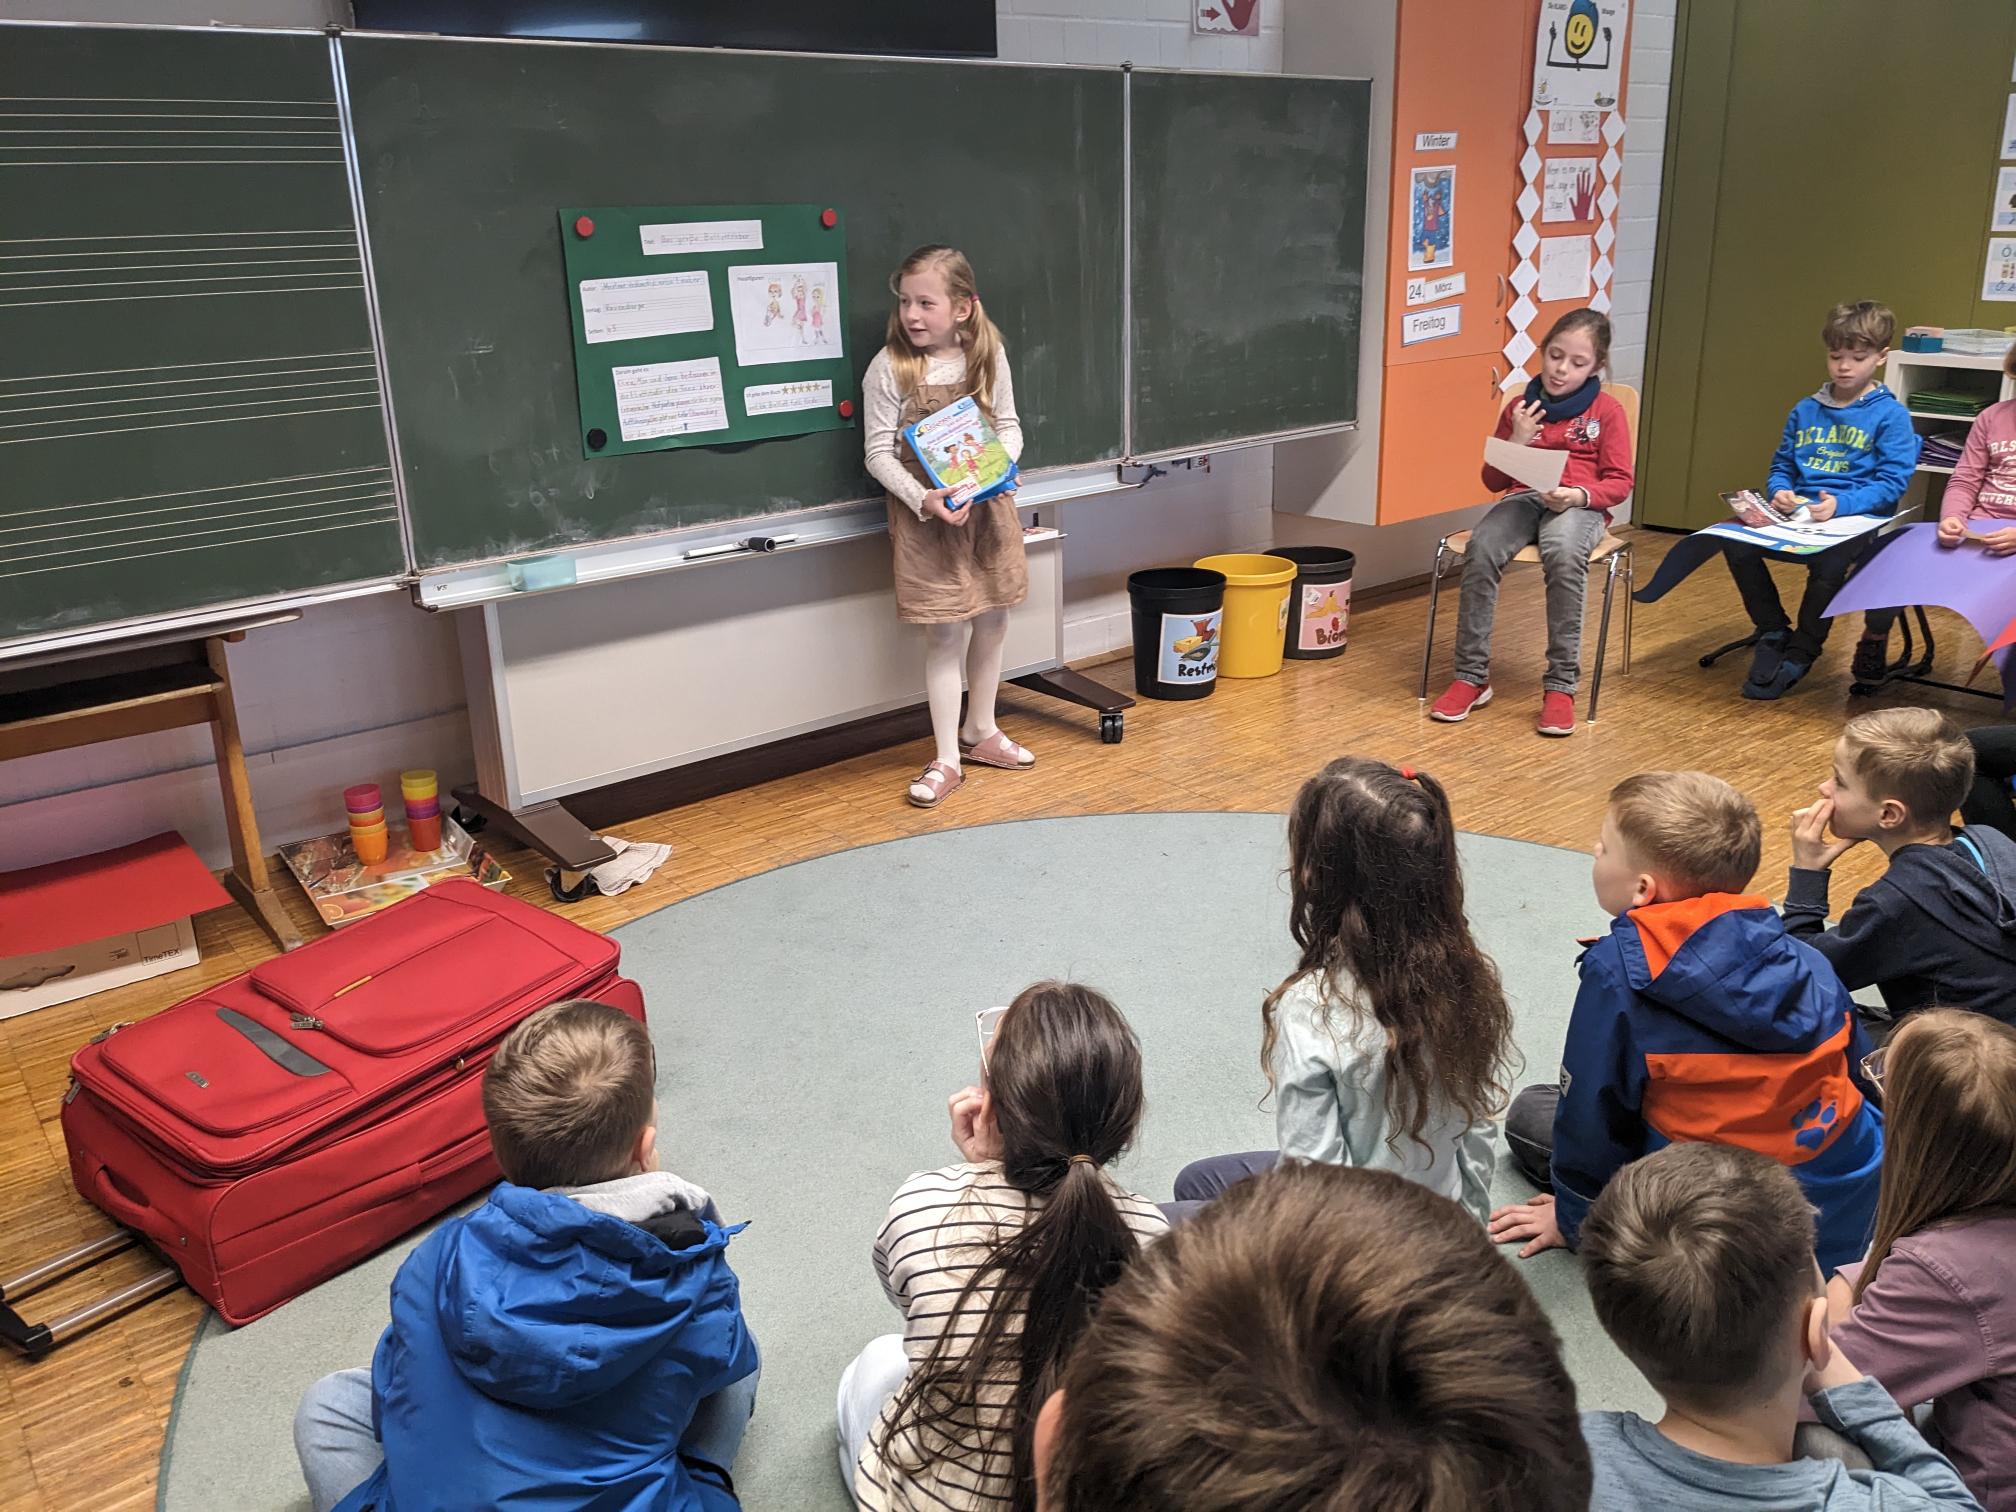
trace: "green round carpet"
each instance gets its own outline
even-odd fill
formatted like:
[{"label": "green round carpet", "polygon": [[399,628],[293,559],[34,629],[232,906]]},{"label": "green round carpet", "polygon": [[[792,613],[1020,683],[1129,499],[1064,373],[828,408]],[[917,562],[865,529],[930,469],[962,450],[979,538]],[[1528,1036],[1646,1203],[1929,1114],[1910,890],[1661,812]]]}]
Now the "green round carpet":
[{"label": "green round carpet", "polygon": [[[974,1013],[1047,976],[1083,980],[1112,996],[1144,1043],[1149,1111],[1121,1179],[1158,1200],[1191,1158],[1273,1144],[1257,1059],[1259,999],[1290,967],[1283,817],[1234,813],[1155,813],[1028,821],[926,834],[787,866],[678,903],[621,927],[625,971],[643,985],[658,1055],[662,1162],[713,1192],[726,1218],[750,1223],[730,1249],[765,1362],[758,1410],[734,1473],[750,1509],[847,1509],[832,1445],[833,1401],[840,1371],[871,1335],[901,1328],[873,1275],[869,1249],[891,1193],[909,1173],[953,1162],[944,1099],[977,1076]],[[289,1427],[299,1393],[323,1372],[367,1363],[386,1316],[387,1285],[418,1235],[238,1331],[207,1318],[186,1365],[164,1454],[160,1504],[171,1512],[305,1507]],[[1576,939],[1605,929],[1582,853],[1468,834],[1461,838],[1474,927],[1500,966],[1515,1008],[1525,1081],[1552,1079],[1575,986]],[[1561,1330],[1585,1407],[1653,1408],[1651,1392],[1595,1326],[1574,1258],[1557,1251],[1519,1264]],[[1529,1194],[1500,1147],[1499,1197]]]}]

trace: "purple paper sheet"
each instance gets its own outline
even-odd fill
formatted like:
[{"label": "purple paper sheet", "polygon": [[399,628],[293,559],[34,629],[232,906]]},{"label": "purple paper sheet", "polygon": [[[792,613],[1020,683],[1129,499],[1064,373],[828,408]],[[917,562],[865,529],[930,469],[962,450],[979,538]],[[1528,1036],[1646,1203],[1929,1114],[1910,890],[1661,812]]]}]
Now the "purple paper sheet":
[{"label": "purple paper sheet", "polygon": [[2016,616],[2016,556],[1991,557],[1978,546],[1941,547],[1936,542],[1937,525],[1920,522],[1893,533],[1875,555],[1863,563],[1825,610],[1829,617],[1860,610],[1927,605],[1945,607],[1965,617],[1986,644]]}]

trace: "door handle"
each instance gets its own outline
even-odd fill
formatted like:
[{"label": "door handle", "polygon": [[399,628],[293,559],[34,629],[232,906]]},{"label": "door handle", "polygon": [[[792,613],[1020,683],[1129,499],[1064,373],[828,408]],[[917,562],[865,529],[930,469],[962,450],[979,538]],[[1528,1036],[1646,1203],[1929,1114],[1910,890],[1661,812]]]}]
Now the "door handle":
[{"label": "door handle", "polygon": [[1501,375],[1495,363],[1490,369],[1489,378],[1489,391],[1494,398],[1500,392],[1499,387],[1501,380]]},{"label": "door handle", "polygon": [[1505,297],[1507,285],[1507,278],[1501,271],[1497,276],[1496,308],[1502,309],[1505,305]]}]

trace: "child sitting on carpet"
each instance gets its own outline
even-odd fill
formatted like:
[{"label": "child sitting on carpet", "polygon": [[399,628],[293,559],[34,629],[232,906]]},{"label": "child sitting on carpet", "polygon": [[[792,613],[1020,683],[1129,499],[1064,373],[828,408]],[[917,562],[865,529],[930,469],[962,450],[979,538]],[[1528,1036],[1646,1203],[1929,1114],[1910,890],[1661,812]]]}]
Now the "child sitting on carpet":
[{"label": "child sitting on carpet", "polygon": [[1054,1387],[1101,1294],[1144,1244],[1167,1232],[1156,1205],[1123,1189],[1107,1169],[1133,1142],[1144,1103],[1139,1042],[1117,1008],[1099,993],[1078,984],[1045,981],[1023,991],[1002,1016],[983,1058],[984,1087],[964,1089],[951,1098],[952,1134],[965,1163],[911,1176],[898,1190],[873,1250],[883,1290],[905,1317],[905,1334],[878,1337],[849,1365],[840,1383],[837,1410],[841,1463],[857,1505],[867,1509],[1010,1509],[1030,1506],[1031,1434],[1038,1409]]},{"label": "child sitting on carpet", "polygon": [[[1990,828],[1954,829],[1952,813],[1969,795],[1975,769],[1971,746],[1947,715],[1929,708],[1893,708],[1850,719],[1836,745],[1819,801],[1793,815],[1793,860],[1783,912],[1787,928],[1825,956],[1850,991],[1877,985],[1892,1023],[1867,1022],[1872,1032],[1887,1034],[1896,1020],[1931,1003],[1974,1009],[2016,1025],[2016,841]],[[1857,895],[1834,929],[1826,928],[1831,865],[1863,840],[1873,841],[1889,860],[1886,874]]]},{"label": "child sitting on carpet", "polygon": [[1820,1213],[1818,1258],[1831,1267],[1859,1257],[1868,1238],[1882,1152],[1881,1117],[1859,1079],[1864,1046],[1849,995],[1818,952],[1790,937],[1766,898],[1742,894],[1760,862],[1761,830],[1753,805],[1730,785],[1705,772],[1640,773],[1615,787],[1594,856],[1594,892],[1614,924],[1580,959],[1581,982],[1568,1025],[1558,1086],[1531,1086],[1517,1095],[1507,1120],[1507,1141],[1518,1164],[1543,1192],[1491,1215],[1491,1234],[1501,1242],[1527,1241],[1521,1257],[1574,1241],[1590,1204],[1623,1165],[1670,1143],[1697,1141],[1744,1146],[1788,1165]]},{"label": "child sitting on carpet", "polygon": [[1278,1150],[1221,1156],[1192,1163],[1178,1176],[1171,1216],[1181,1219],[1234,1183],[1285,1158],[1392,1170],[1464,1205],[1482,1224],[1488,1217],[1495,1120],[1504,1110],[1511,1048],[1511,1016],[1496,966],[1474,941],[1465,913],[1462,876],[1449,804],[1442,787],[1427,773],[1343,756],[1306,782],[1289,817],[1291,932],[1301,951],[1295,968],[1262,1003],[1261,1064],[1276,1099]]},{"label": "child sitting on carpet", "polygon": [[575,999],[535,1012],[503,1040],[485,1071],[482,1103],[504,1181],[474,1213],[445,1222],[401,1265],[391,1288],[392,1317],[369,1370],[342,1370],[310,1387],[295,1418],[295,1441],[315,1512],[581,1504],[592,1485],[599,1505],[719,1512],[737,1507],[729,1472],[754,1405],[759,1361],[725,1252],[729,1239],[706,1192],[656,1167],[655,1054],[644,1026],[611,1006]]},{"label": "child sitting on carpet", "polygon": [[[1894,1399],[1830,1341],[1815,1248],[1814,1211],[1792,1174],[1762,1154],[1729,1146],[1697,1143],[1670,1146],[1621,1170],[1595,1203],[1582,1230],[1584,1268],[1595,1312],[1606,1332],[1665,1400],[1667,1412],[1655,1425],[1629,1412],[1588,1412],[1583,1421],[1594,1469],[1592,1512],[1718,1512],[1742,1507],[1821,1512],[1892,1508],[1981,1512],[1951,1464],[1929,1446]],[[1815,1416],[1867,1459],[1872,1469],[1852,1469],[1839,1458],[1801,1458],[1795,1442],[1802,1403],[1810,1399]]]},{"label": "child sitting on carpet", "polygon": [[1143,1254],[1106,1293],[1059,1390],[1043,1407],[1035,1433],[1040,1512],[1285,1512],[1294,1509],[1414,1508],[1414,1512],[1584,1512],[1591,1472],[1558,1339],[1534,1297],[1457,1205],[1395,1174],[1292,1162],[1245,1183]]},{"label": "child sitting on carpet", "polygon": [[1836,1342],[1906,1408],[1930,1402],[1927,1438],[1944,1451],[1989,1512],[2016,1512],[2016,1030],[1976,1013],[1931,1008],[1912,1017],[1870,1064],[1886,1101],[1886,1154],[1872,1244],[1865,1262],[1842,1267],[1828,1288]]}]

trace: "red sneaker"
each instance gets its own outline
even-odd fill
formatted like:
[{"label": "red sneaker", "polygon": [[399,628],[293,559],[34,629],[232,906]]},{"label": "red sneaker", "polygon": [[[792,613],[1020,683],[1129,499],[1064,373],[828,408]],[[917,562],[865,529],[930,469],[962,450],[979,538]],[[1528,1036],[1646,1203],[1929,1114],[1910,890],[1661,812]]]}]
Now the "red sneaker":
[{"label": "red sneaker", "polygon": [[1544,694],[1542,707],[1536,726],[1537,732],[1543,736],[1566,737],[1573,733],[1577,723],[1573,696],[1567,693],[1556,691],[1549,691]]},{"label": "red sneaker", "polygon": [[1480,686],[1459,679],[1452,682],[1430,709],[1430,717],[1441,722],[1462,722],[1474,708],[1480,708],[1489,703],[1493,695],[1489,685]]}]

